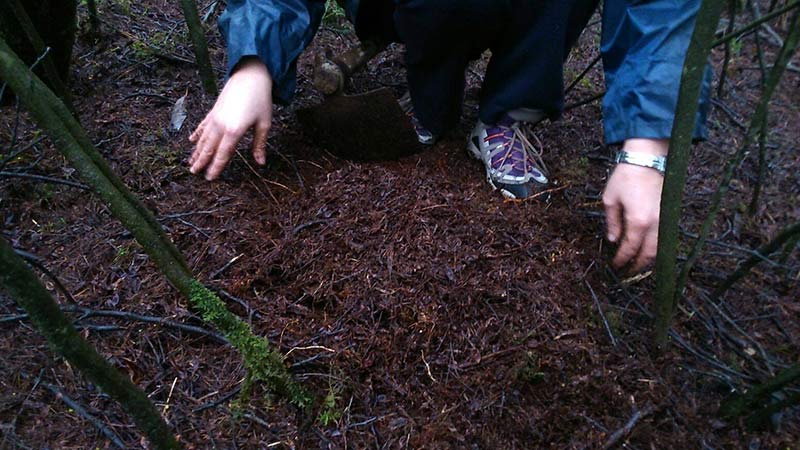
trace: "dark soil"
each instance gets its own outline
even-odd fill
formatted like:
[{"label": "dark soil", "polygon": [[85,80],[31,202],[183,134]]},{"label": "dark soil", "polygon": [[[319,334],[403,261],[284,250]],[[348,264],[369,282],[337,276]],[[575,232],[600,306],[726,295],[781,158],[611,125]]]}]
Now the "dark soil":
[{"label": "dark soil", "polygon": [[[320,399],[312,417],[304,417],[282,401],[265,402],[260,394],[238,410],[228,401],[246,375],[238,354],[205,335],[124,318],[74,316],[84,336],[150,396],[187,448],[601,448],[638,410],[647,412],[633,427],[625,448],[799,448],[799,411],[785,411],[773,430],[749,434],[740,423],[725,423],[716,413],[722,398],[799,359],[800,351],[799,251],[778,266],[763,264],[725,296],[722,314],[706,296],[748,254],[743,249],[765,244],[781,228],[800,219],[800,75],[788,71],[771,108],[767,183],[756,216],[745,213],[758,171],[756,151],[738,170],[710,246],[697,266],[676,319],[674,343],[663,356],[650,352],[652,276],[624,283],[607,266],[612,249],[604,240],[600,195],[613,153],[603,145],[599,101],[568,110],[561,120],[538,127],[554,182],[550,192],[525,202],[505,201],[486,184],[480,164],[466,156],[463,139],[476,117],[476,100],[485,59],[472,66],[461,129],[426,152],[394,162],[357,164],[336,158],[303,135],[293,108],[321,101],[307,80],[315,52],[352,46],[353,36],[329,25],[302,58],[296,105],[276,108],[267,169],[255,167],[245,145],[220,182],[210,183],[189,174],[184,162],[190,149],[186,137],[214,102],[200,88],[176,2],[102,3],[103,34],[95,40],[82,31],[73,57],[72,88],[82,124],[116,171],[158,216],[200,279],[222,293],[229,306],[285,353],[295,375]],[[79,188],[0,176],[1,233],[18,248],[36,255],[82,307],[129,312],[206,327],[97,198]],[[146,442],[120,407],[53,353],[10,298],[0,297],[0,448],[112,449],[109,439],[37,379],[56,387],[117,433],[128,448],[146,447]],[[753,35],[735,47],[726,87],[709,120],[711,138],[693,151],[684,211],[684,229],[696,233],[727,156],[736,150],[761,89]],[[6,106],[0,119],[4,155],[11,148],[30,147],[2,169],[80,181],[23,112],[16,128],[16,109]],[[404,84],[402,48],[394,45],[351,82],[352,93],[389,85],[399,96]],[[591,24],[566,68],[569,81],[597,54],[599,24]],[[597,67],[568,95],[567,104],[589,98],[604,86]],[[172,104],[187,92],[190,115],[180,133],[168,130]],[[213,56],[221,77],[225,51],[216,33],[210,32]],[[764,33],[760,39],[768,63],[779,49]],[[54,278],[41,273],[48,287],[55,289]],[[785,22],[771,24],[785,36]],[[718,68],[723,49],[712,55]]]}]

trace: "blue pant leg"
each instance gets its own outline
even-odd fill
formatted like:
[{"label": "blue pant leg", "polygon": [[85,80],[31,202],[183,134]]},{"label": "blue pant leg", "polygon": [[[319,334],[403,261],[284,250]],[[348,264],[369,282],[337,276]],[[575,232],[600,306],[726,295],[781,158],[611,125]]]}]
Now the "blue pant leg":
[{"label": "blue pant leg", "polygon": [[[602,52],[607,89],[603,104],[605,139],[608,144],[619,143],[630,138],[669,138],[671,134],[683,65],[701,0],[605,0],[603,14]],[[696,116],[695,139],[704,139],[707,135],[705,124],[709,103],[711,71],[707,68],[701,94],[700,105]]]},{"label": "blue pant leg", "polygon": [[596,8],[597,0],[568,0],[546,1],[512,0],[508,16],[504,18],[502,31],[491,42],[492,57],[489,63],[481,93],[480,118],[485,123],[496,123],[505,113],[520,108],[529,108],[543,111],[552,118],[559,117],[563,108],[564,91],[563,80],[563,63]]},{"label": "blue pant leg", "polygon": [[553,116],[560,114],[563,104],[563,62],[595,8],[597,0],[532,1],[528,0],[398,0],[394,18],[398,34],[405,44],[409,85],[416,114],[424,126],[437,135],[457,124],[460,113],[464,87],[464,71],[469,61],[479,56],[486,48],[491,48],[492,55],[481,92],[480,118],[486,123],[496,123],[506,112],[519,108],[531,108],[543,110]]},{"label": "blue pant leg", "polygon": [[409,88],[416,116],[426,128],[435,134],[442,134],[457,125],[461,113],[465,81],[465,70],[470,60],[478,57],[506,27],[505,20],[510,10],[509,0],[398,0],[394,16],[394,23],[398,34],[405,46],[405,56]]}]

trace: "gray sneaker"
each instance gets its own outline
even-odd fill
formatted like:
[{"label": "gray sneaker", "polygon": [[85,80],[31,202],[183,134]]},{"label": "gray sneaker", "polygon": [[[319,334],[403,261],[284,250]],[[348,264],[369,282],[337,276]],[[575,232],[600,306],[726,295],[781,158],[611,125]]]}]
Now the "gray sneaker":
[{"label": "gray sneaker", "polygon": [[524,199],[542,190],[548,185],[547,169],[541,157],[543,146],[537,136],[532,132],[531,127],[545,118],[545,114],[539,110],[521,109],[506,113],[496,124],[488,125],[478,121],[470,136],[467,147],[471,155],[484,163],[488,183],[495,189],[499,189],[505,197],[513,199]]},{"label": "gray sneaker", "polygon": [[409,92],[406,92],[398,101],[402,109],[406,114],[408,116],[417,136],[419,143],[426,145],[433,145],[437,142],[439,137],[428,130],[424,127],[415,115]]}]

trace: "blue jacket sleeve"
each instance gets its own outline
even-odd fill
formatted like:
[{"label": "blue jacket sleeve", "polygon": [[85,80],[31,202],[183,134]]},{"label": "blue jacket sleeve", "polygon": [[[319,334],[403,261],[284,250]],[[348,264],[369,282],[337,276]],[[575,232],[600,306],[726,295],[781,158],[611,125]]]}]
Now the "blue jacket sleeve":
[{"label": "blue jacket sleeve", "polygon": [[296,60],[311,41],[319,25],[324,12],[324,0],[229,0],[226,8],[219,20],[219,29],[226,43],[228,52],[228,76],[243,57],[256,56],[266,65],[273,80],[273,100],[279,103],[289,103],[294,95],[296,83]]},{"label": "blue jacket sleeve", "polygon": [[[607,90],[603,103],[603,112],[605,139],[608,144],[619,143],[629,138],[669,138],[671,134],[683,65],[701,0],[605,0],[603,16],[602,52]],[[694,138],[703,140],[707,135],[705,121],[709,105],[711,70],[707,68],[695,122]]]}]

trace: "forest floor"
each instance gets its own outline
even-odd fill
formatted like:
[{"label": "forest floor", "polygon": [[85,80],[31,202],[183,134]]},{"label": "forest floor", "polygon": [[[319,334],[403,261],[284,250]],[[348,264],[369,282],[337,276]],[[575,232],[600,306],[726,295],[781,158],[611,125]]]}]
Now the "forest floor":
[{"label": "forest floor", "polygon": [[[560,120],[537,127],[554,183],[551,193],[526,202],[506,201],[486,184],[480,164],[467,156],[464,138],[476,118],[476,101],[486,56],[468,71],[469,83],[460,130],[425,152],[393,162],[361,164],[338,159],[306,137],[295,119],[294,108],[321,101],[308,81],[314,53],[351,47],[354,36],[328,23],[300,61],[296,105],[276,108],[266,169],[252,164],[247,142],[219,182],[208,182],[189,173],[185,164],[190,148],[186,138],[214,102],[200,88],[177,2],[101,2],[102,35],[95,40],[82,30],[74,53],[71,84],[80,121],[115,170],[155,213],[201,280],[221,293],[229,306],[285,354],[295,376],[319,398],[314,417],[304,417],[283,402],[268,402],[258,395],[234,412],[229,400],[240,388],[245,372],[237,353],[204,334],[140,321],[130,313],[207,327],[163,277],[124,228],[89,191],[22,178],[0,177],[0,227],[15,247],[35,255],[66,288],[79,306],[96,311],[123,311],[126,316],[73,315],[83,335],[148,394],[187,448],[251,449],[258,448],[598,448],[639,412],[624,448],[799,448],[800,412],[786,411],[774,430],[750,433],[739,422],[725,423],[716,413],[723,398],[798,360],[800,353],[800,250],[781,263],[762,264],[716,304],[707,295],[754,248],[800,217],[800,73],[788,71],[772,104],[768,142],[769,175],[756,215],[745,212],[759,170],[755,151],[738,170],[709,247],[695,269],[675,323],[671,347],[662,355],[650,351],[653,276],[631,280],[609,269],[600,194],[611,163],[612,150],[604,146],[599,101],[569,109]],[[0,448],[113,449],[110,440],[63,398],[70,397],[133,449],[146,445],[127,413],[54,354],[10,298],[0,296]],[[682,227],[688,233],[696,233],[727,157],[737,149],[761,88],[753,35],[736,44],[722,98],[717,98],[709,120],[710,138],[692,151]],[[3,153],[11,140],[29,148],[1,170],[80,181],[24,112],[17,128],[13,106],[4,106],[0,120]],[[404,88],[402,48],[394,45],[352,80],[351,93],[388,85],[399,95]],[[600,25],[594,20],[567,64],[565,80],[572,80],[597,55]],[[597,67],[566,96],[570,105],[602,90],[602,71]],[[190,114],[180,133],[169,130],[173,103],[186,94]],[[217,33],[211,30],[212,56],[222,79],[225,51]],[[764,33],[761,41],[768,63],[780,48]],[[712,55],[717,69],[724,53],[718,47]],[[42,274],[48,287],[55,288],[54,278]],[[206,22],[212,29],[219,6]]]}]

